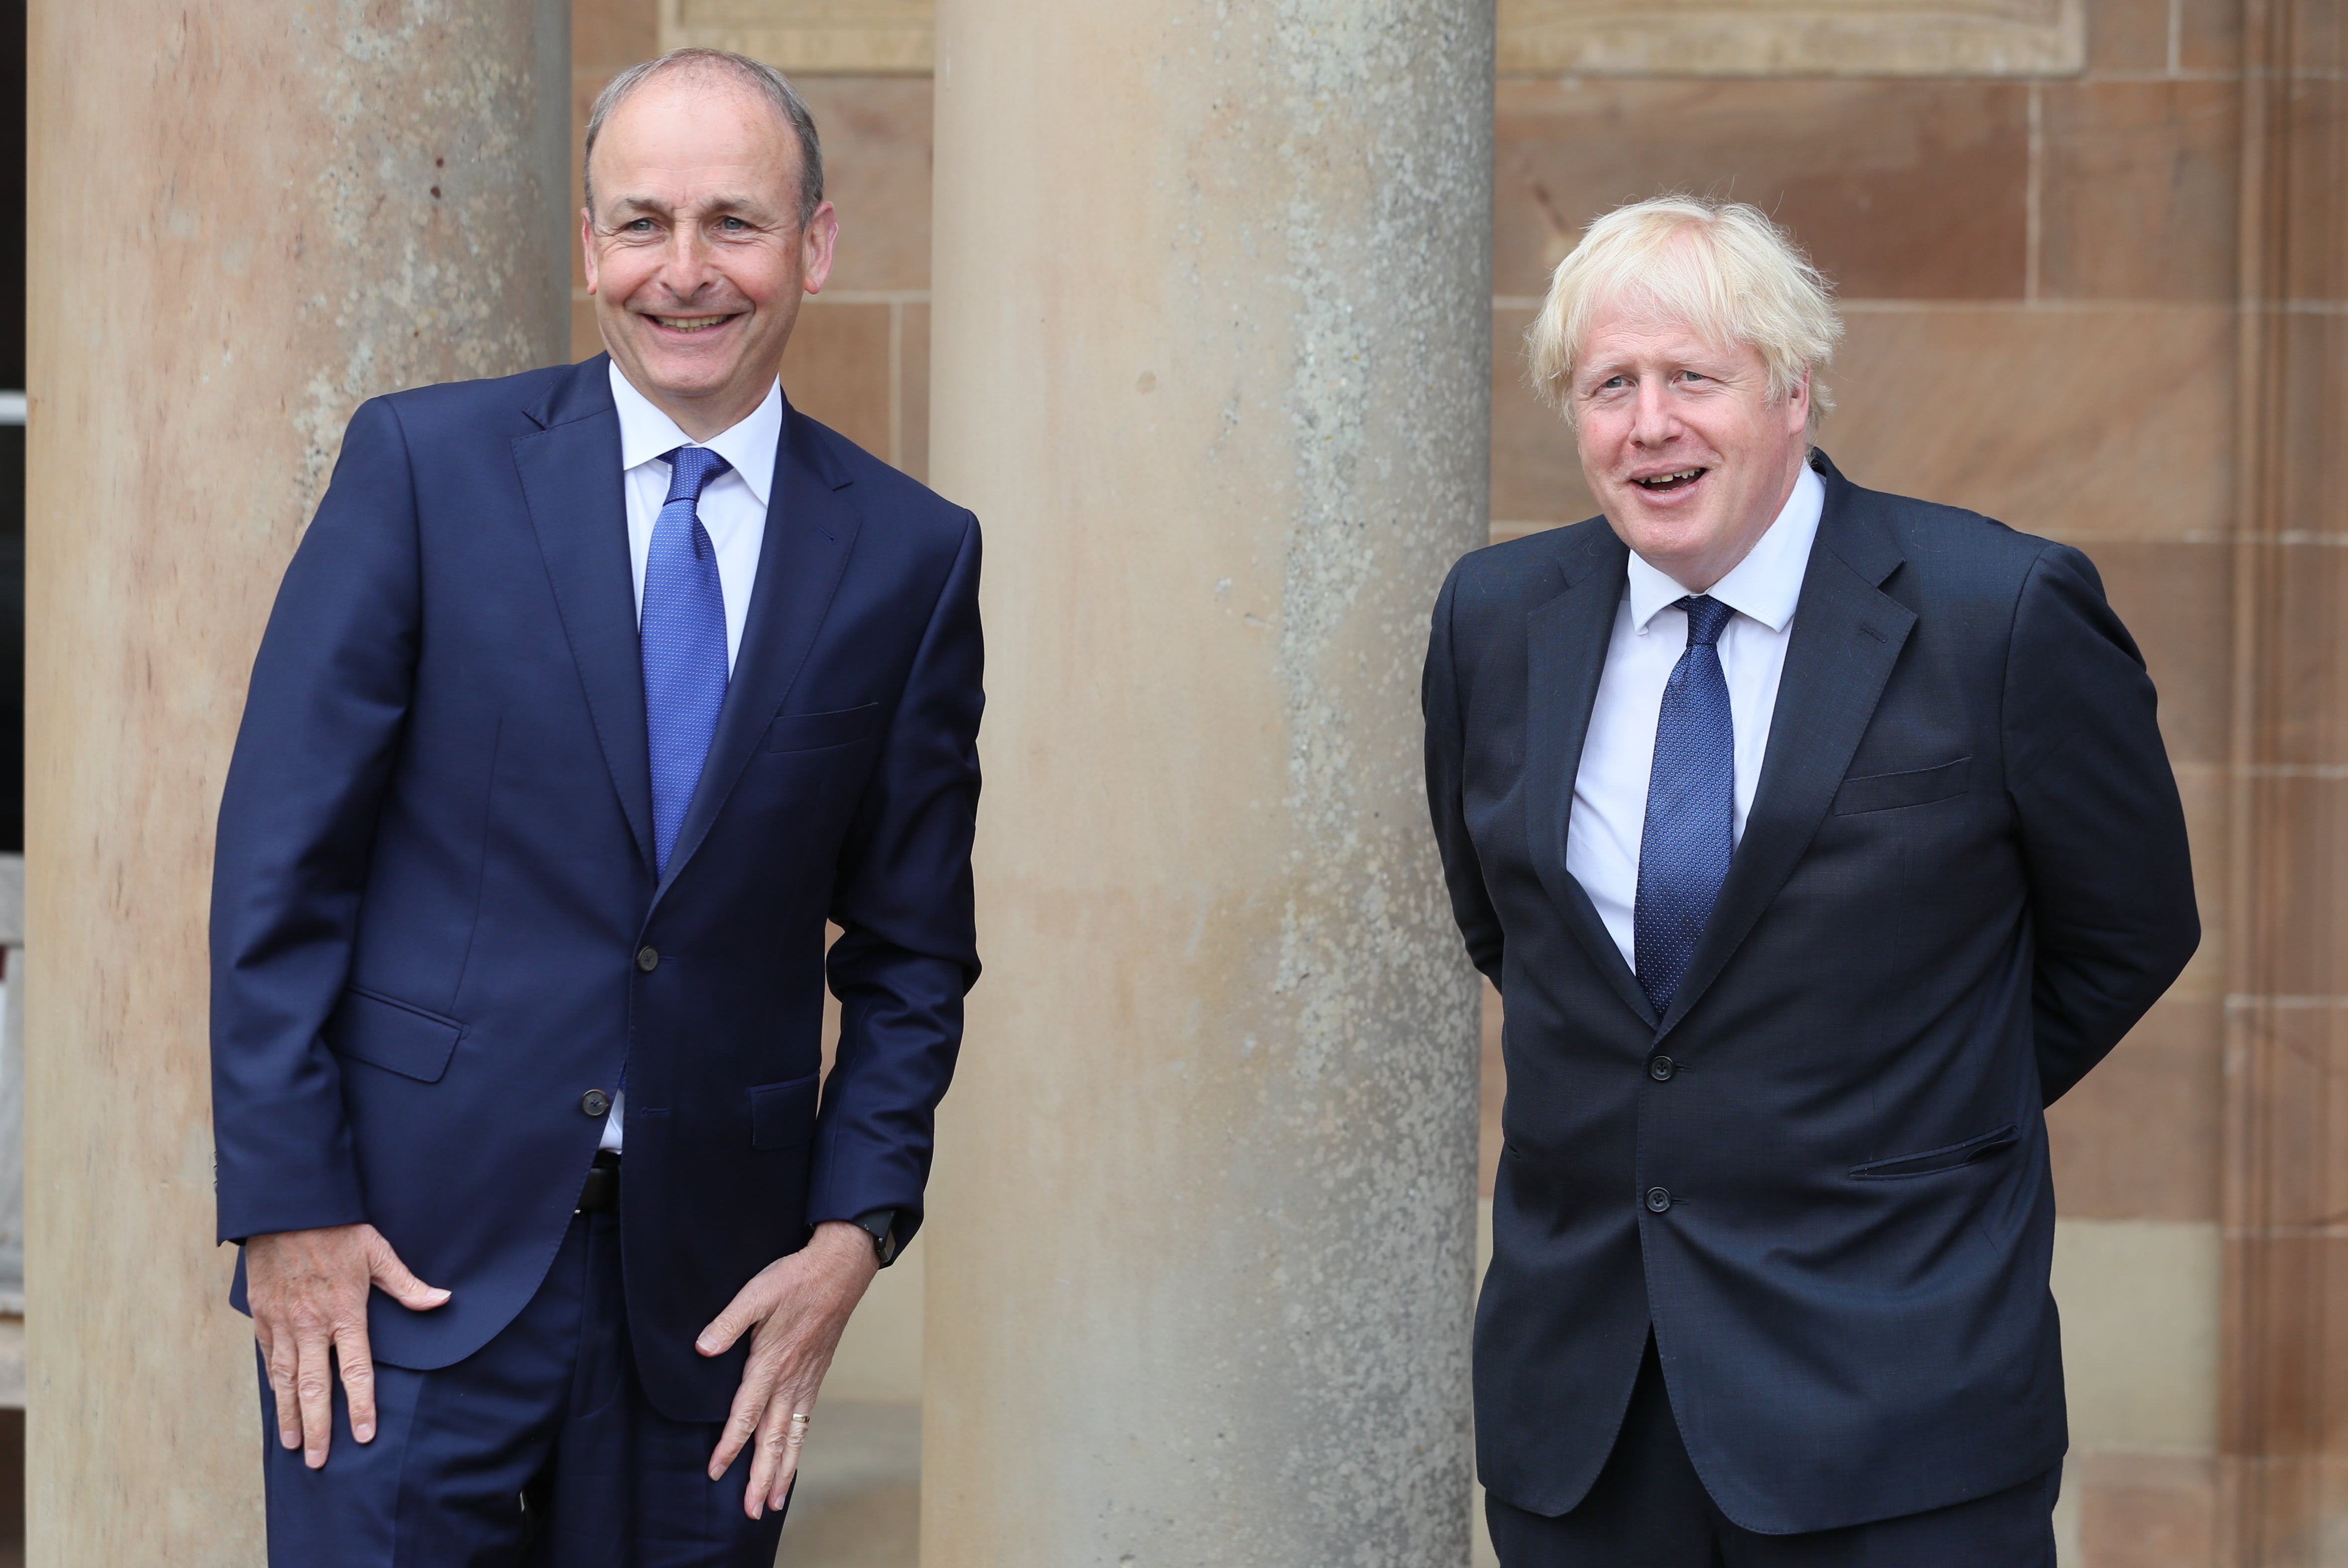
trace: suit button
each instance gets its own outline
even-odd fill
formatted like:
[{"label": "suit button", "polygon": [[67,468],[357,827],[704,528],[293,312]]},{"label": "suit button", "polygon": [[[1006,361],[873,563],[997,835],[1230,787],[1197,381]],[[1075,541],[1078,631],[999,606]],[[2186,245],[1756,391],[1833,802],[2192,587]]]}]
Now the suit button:
[{"label": "suit button", "polygon": [[1659,1214],[1670,1210],[1673,1201],[1667,1189],[1658,1186],[1650,1188],[1644,1195],[1644,1205],[1648,1211]]},{"label": "suit button", "polygon": [[1677,1064],[1668,1055],[1656,1055],[1648,1065],[1648,1075],[1656,1082],[1665,1082],[1672,1079],[1677,1069]]},{"label": "suit button", "polygon": [[641,948],[635,958],[636,965],[641,971],[649,974],[656,968],[660,961],[660,955],[654,947],[647,945]]},{"label": "suit button", "polygon": [[612,1102],[608,1094],[599,1088],[587,1091],[580,1099],[580,1108],[584,1114],[592,1118],[601,1118],[610,1111]]}]

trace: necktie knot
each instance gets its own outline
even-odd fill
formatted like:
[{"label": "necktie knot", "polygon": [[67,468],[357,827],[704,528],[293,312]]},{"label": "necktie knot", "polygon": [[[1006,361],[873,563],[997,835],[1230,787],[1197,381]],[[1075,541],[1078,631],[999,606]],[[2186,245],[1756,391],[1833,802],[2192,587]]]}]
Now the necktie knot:
[{"label": "necktie knot", "polygon": [[1730,605],[1705,595],[1693,595],[1677,600],[1675,606],[1685,612],[1688,622],[1688,646],[1715,646],[1735,612]]},{"label": "necktie knot", "polygon": [[671,481],[663,507],[683,500],[696,503],[703,490],[708,482],[729,469],[731,465],[715,451],[699,446],[682,446],[664,455],[673,467]]}]

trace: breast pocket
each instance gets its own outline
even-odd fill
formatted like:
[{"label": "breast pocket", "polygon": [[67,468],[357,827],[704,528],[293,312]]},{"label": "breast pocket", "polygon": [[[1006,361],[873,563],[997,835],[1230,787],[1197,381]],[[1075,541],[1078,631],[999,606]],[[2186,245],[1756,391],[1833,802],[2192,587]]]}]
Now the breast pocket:
[{"label": "breast pocket", "polygon": [[1832,809],[1835,815],[1855,815],[1926,804],[1964,794],[1969,787],[1970,757],[1927,769],[1847,779],[1836,794]]},{"label": "breast pocket", "polygon": [[810,751],[844,746],[867,738],[876,728],[881,706],[876,702],[851,708],[813,713],[778,715],[771,723],[762,748],[767,752]]}]

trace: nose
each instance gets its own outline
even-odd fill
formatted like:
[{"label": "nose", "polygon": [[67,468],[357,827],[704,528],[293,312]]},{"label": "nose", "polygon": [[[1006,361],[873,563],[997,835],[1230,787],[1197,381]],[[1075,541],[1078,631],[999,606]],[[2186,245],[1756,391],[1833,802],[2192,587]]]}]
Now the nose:
[{"label": "nose", "polygon": [[688,304],[714,281],[715,273],[712,263],[713,252],[706,237],[695,223],[679,223],[671,231],[657,277],[667,293],[680,304]]},{"label": "nose", "polygon": [[1677,431],[1677,423],[1664,382],[1650,377],[1643,377],[1636,387],[1630,438],[1640,447],[1658,447],[1667,442]]}]

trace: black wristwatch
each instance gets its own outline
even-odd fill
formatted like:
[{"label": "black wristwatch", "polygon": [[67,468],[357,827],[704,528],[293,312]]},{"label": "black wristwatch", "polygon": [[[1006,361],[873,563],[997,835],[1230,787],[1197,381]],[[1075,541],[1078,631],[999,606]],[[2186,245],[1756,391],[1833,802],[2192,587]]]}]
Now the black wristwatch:
[{"label": "black wristwatch", "polygon": [[898,1247],[894,1228],[895,1212],[893,1208],[883,1208],[868,1212],[856,1217],[853,1222],[871,1235],[878,1264],[885,1269],[896,1260]]}]

